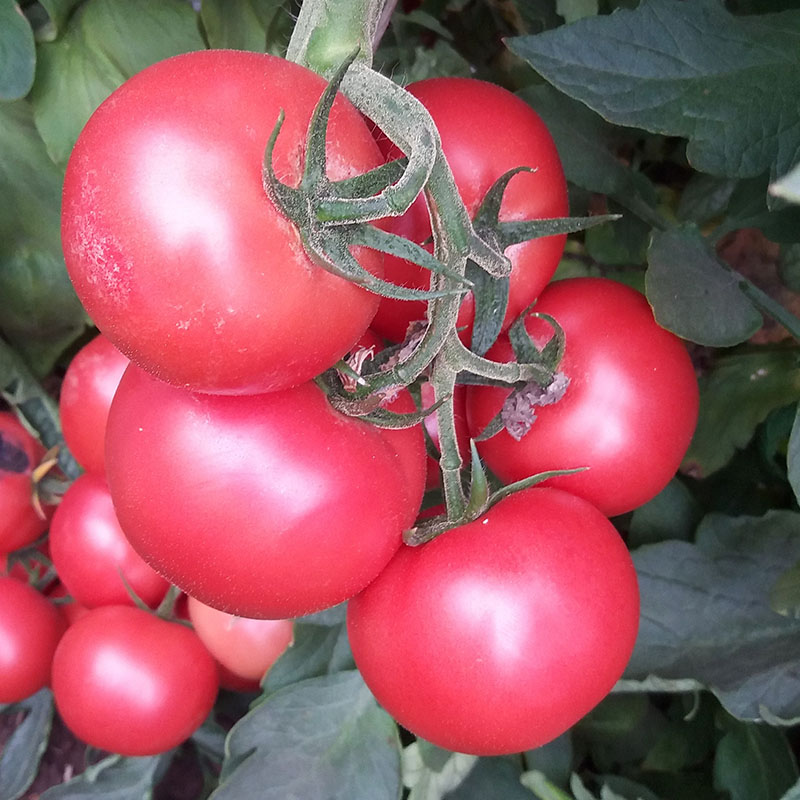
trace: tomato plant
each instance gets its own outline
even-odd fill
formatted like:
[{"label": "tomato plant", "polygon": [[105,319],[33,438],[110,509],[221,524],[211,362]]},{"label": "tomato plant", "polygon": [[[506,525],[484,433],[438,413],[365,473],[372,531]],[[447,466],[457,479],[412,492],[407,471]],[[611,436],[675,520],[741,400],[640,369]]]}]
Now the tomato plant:
[{"label": "tomato plant", "polygon": [[626,665],[636,638],[639,610],[637,582],[630,556],[614,527],[589,503],[560,490],[539,488],[523,491],[501,501],[476,521],[452,530],[420,548],[403,547],[377,579],[348,605],[348,632],[356,664],[381,705],[405,727],[437,745],[460,752],[493,755],[531,749],[554,739],[598,703],[610,690]]},{"label": "tomato plant", "polygon": [[[544,123],[529,105],[502,87],[471,78],[445,77],[428,79],[410,84],[407,89],[421,101],[430,113],[440,134],[444,153],[452,170],[459,192],[470,215],[474,215],[488,190],[507,171],[524,165],[534,171],[521,173],[511,179],[503,197],[500,220],[515,221],[567,216],[568,208],[566,181],[555,144]],[[508,304],[503,323],[505,328],[535,299],[553,275],[563,251],[565,237],[559,234],[510,246],[506,253],[512,263]],[[426,319],[426,305],[421,302],[382,298],[372,328],[392,341],[403,341],[409,322]],[[419,198],[403,218],[393,222],[393,230],[421,244],[432,235],[426,204]],[[388,256],[385,261],[385,277],[400,285],[427,287],[430,275],[408,261]],[[470,331],[474,314],[473,297],[469,294],[464,298],[457,325]],[[387,154],[396,157],[400,152],[383,141]]]},{"label": "tomato plant", "polygon": [[76,460],[89,472],[104,473],[104,444],[106,420],[113,395],[129,361],[106,337],[99,335],[81,348],[71,361],[64,377],[59,398],[59,411],[64,439]]},{"label": "tomato plant", "polygon": [[159,753],[178,745],[196,730],[211,710],[217,693],[218,681],[216,665],[194,632],[182,624],[166,621],[140,609],[128,606],[104,606],[90,611],[69,627],[58,646],[53,661],[52,684],[56,705],[67,726],[84,741],[96,747],[125,755],[146,755]]},{"label": "tomato plant", "polygon": [[47,520],[39,515],[32,504],[33,488],[31,473],[44,454],[44,449],[28,432],[10,411],[0,411],[0,554],[8,553],[33,542],[47,527]]},{"label": "tomato plant", "polygon": [[[204,391],[247,394],[299,384],[331,366],[354,344],[375,314],[378,297],[316,266],[305,253],[297,233],[264,193],[261,171],[265,145],[281,111],[286,114],[273,157],[275,172],[289,184],[300,179],[308,120],[326,84],[323,79],[303,67],[269,55],[220,50],[193,52],[160,62],[132,77],[95,111],[72,152],[64,182],[62,232],[67,268],[80,298],[100,330],[128,357],[163,380]],[[336,98],[328,131],[328,177],[346,179],[381,164],[380,152],[360,114],[343,98]],[[378,274],[382,259],[371,250],[357,253],[364,266]]]},{"label": "tomato plant", "polygon": [[272,665],[291,643],[293,638],[293,624],[291,620],[253,619],[232,615],[204,604],[190,596],[188,600],[188,614],[196,633],[208,650],[229,675],[257,689],[260,681]]},{"label": "tomato plant", "polygon": [[[478,444],[479,452],[490,468],[505,482],[513,482],[544,471],[588,467],[584,472],[550,479],[546,484],[562,488],[589,500],[609,516],[633,509],[655,496],[675,474],[691,440],[698,414],[698,388],[693,366],[682,340],[657,325],[646,299],[632,288],[607,279],[582,278],[554,282],[542,293],[534,312],[551,315],[566,332],[566,351],[560,367],[570,381],[563,398],[552,405],[527,409],[536,415],[529,431],[518,440],[505,430]],[[494,387],[468,387],[467,412],[472,436],[477,436],[503,406],[510,390]],[[536,344],[541,347],[553,333],[547,321],[530,315],[524,325]],[[513,350],[505,336],[486,355],[500,361],[513,360]]]},{"label": "tomato plant", "polygon": [[15,578],[0,575],[0,703],[13,703],[22,700],[49,684],[53,655],[66,624],[59,610],[32,586]]},{"label": "tomato plant", "polygon": [[126,538],[119,524],[105,477],[94,473],[84,473],[68,488],[54,514],[49,535],[51,557],[61,580],[78,603],[89,608],[117,604],[134,604],[125,583],[139,598],[154,608],[164,596],[169,586],[168,582],[154,571],[136,552]]},{"label": "tomato plant", "polygon": [[337,603],[356,593],[375,577],[399,547],[403,529],[412,523],[421,500],[425,477],[425,452],[420,428],[385,432],[357,419],[336,413],[313,382],[280,392],[237,397],[198,394],[166,385],[133,366],[126,371],[111,407],[107,432],[107,468],[111,492],[122,529],[135,548],[155,569],[201,602],[244,617],[291,618]]}]

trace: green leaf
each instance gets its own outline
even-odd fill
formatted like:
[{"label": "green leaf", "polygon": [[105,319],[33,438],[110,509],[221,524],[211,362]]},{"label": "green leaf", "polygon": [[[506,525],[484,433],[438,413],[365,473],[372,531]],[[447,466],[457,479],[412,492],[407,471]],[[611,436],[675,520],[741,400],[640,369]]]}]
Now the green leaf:
[{"label": "green leaf", "polygon": [[743,279],[719,260],[711,247],[695,227],[686,227],[665,232],[654,232],[648,255],[649,266],[646,277],[646,294],[659,324],[687,340],[714,347],[727,347],[746,340],[762,325],[762,317],[738,286]]},{"label": "green leaf", "polygon": [[521,782],[522,774],[518,761],[502,757],[485,757],[479,759],[464,781],[454,790],[445,795],[445,800],[484,800],[495,797],[505,800],[531,800],[531,795]]},{"label": "green leaf", "polygon": [[727,731],[719,743],[714,760],[714,783],[717,788],[728,792],[732,800],[778,800],[798,779],[797,767],[785,736],[782,732],[768,726],[742,723],[734,720],[726,720],[725,725]]},{"label": "green leaf", "polygon": [[598,7],[598,0],[556,0],[556,12],[563,17],[566,23],[571,23],[585,17],[597,15],[599,10]]},{"label": "green leaf", "polygon": [[685,187],[681,194],[677,210],[678,219],[684,222],[693,222],[700,225],[722,215],[725,211],[735,188],[737,184],[736,180],[698,173],[694,173]]},{"label": "green leaf", "polygon": [[687,157],[697,171],[732,177],[750,177],[769,171],[774,176],[783,175],[799,158],[796,130],[800,122],[800,83],[795,79],[800,67],[800,10],[745,18],[731,16],[717,0],[685,3],[678,0],[646,0],[636,10],[585,19],[549,32],[507,40],[508,47],[564,93],[584,103],[612,122],[663,134],[688,138]]},{"label": "green leaf", "polygon": [[780,243],[792,243],[797,241],[800,222],[800,207],[772,201],[767,193],[769,183],[767,175],[738,181],[731,195],[725,217],[713,235],[716,242],[726,233],[749,227],[760,229],[769,240]]},{"label": "green leaf", "polygon": [[307,679],[352,669],[353,663],[346,632],[346,627],[343,622],[337,625],[317,624],[301,620],[295,621],[293,642],[275,663],[267,674],[263,686],[265,692],[272,693],[286,686]]},{"label": "green leaf", "polygon": [[779,800],[800,800],[800,780],[795,785],[790,788]]},{"label": "green leaf", "polygon": [[49,17],[49,22],[44,29],[37,29],[37,38],[41,41],[50,41],[56,38],[65,25],[74,8],[83,0],[39,0]]},{"label": "green leaf", "polygon": [[96,764],[89,767],[82,773],[69,781],[52,787],[41,794],[40,800],[148,800],[151,796],[160,769],[164,768],[172,755],[173,751],[158,756],[138,757],[124,757],[113,755]]},{"label": "green leaf", "polygon": [[287,3],[282,0],[203,0],[200,15],[210,47],[266,52],[282,56],[291,32],[292,17]]},{"label": "green leaf", "polygon": [[356,670],[307,680],[279,690],[236,723],[229,735],[227,745],[228,757],[224,763],[219,788],[210,796],[215,800],[258,798],[262,800],[281,800],[318,797],[328,800],[396,800],[400,795],[400,746],[396,725],[379,707]]},{"label": "green leaf", "polygon": [[671,539],[690,540],[700,519],[700,511],[699,506],[686,486],[676,478],[671,481],[656,497],[633,512],[630,522],[627,541],[630,548],[634,548],[643,545]]},{"label": "green leaf", "polygon": [[788,444],[787,461],[788,480],[796,497],[800,503],[800,405],[798,405],[791,431]]},{"label": "green leaf", "polygon": [[793,203],[800,203],[800,163],[789,172],[771,185],[770,188],[770,193],[775,196],[789,201]]},{"label": "green leaf", "polygon": [[476,756],[440,751],[445,757],[444,762],[432,765],[427,762],[422,751],[427,743],[414,742],[404,749],[402,756],[402,766],[403,782],[410,790],[407,800],[441,800],[452,790],[461,784],[479,761]]},{"label": "green leaf", "polygon": [[36,65],[36,52],[33,31],[17,3],[12,0],[0,0],[0,101],[16,100],[25,96],[30,90],[33,83]]},{"label": "green leaf", "polygon": [[531,751],[526,751],[524,755],[525,764],[529,770],[534,770],[546,776],[548,780],[562,787],[566,787],[569,781],[574,757],[574,750],[571,736],[568,732],[547,743]]},{"label": "green leaf", "polygon": [[572,800],[571,796],[549,781],[543,773],[536,770],[529,770],[521,776],[522,785],[528,789],[540,800]]},{"label": "green leaf", "polygon": [[110,0],[88,0],[70,19],[64,34],[57,41],[40,45],[38,69],[31,96],[37,128],[45,142],[49,155],[56,164],[64,165],[81,130],[91,114],[108,95],[128,78],[153,63],[173,55],[204,48],[196,17],[190,5],[180,0],[131,0],[121,3]]},{"label": "green leaf", "polygon": [[770,593],[770,605],[775,612],[784,616],[800,620],[800,562],[783,573],[772,586]]},{"label": "green leaf", "polygon": [[684,460],[684,466],[694,477],[706,477],[726,465],[737,450],[747,446],[758,426],[774,410],[794,402],[800,394],[800,352],[796,349],[776,349],[762,348],[750,352],[734,354],[720,358],[708,373],[700,379],[700,414],[696,431]]},{"label": "green leaf", "polygon": [[41,758],[47,747],[53,716],[53,702],[52,693],[47,689],[43,689],[22,702],[2,708],[2,713],[26,712],[26,718],[14,731],[4,745],[0,757],[0,800],[16,800],[24,795],[37,775]]},{"label": "green leaf", "polygon": [[4,203],[0,226],[0,331],[20,352],[38,375],[49,373],[55,360],[72,341],[85,330],[88,319],[77,298],[67,275],[62,254],[60,236],[60,202],[62,175],[49,159],[34,125],[30,106],[25,100],[0,106],[0,150],[4,155],[0,162],[0,194]]},{"label": "green leaf", "polygon": [[[641,681],[651,676],[670,681],[681,680],[698,682],[712,689],[729,712],[740,719],[758,720],[768,716],[772,724],[800,716],[800,676],[795,668],[800,656],[800,622],[777,615],[770,607],[770,589],[789,564],[800,560],[800,514],[775,509],[762,517],[730,517],[718,514],[709,515],[699,526],[696,545],[673,541],[642,547],[633,554],[642,598],[641,622],[636,647],[624,677]],[[661,684],[661,690],[671,691],[669,684]]]}]

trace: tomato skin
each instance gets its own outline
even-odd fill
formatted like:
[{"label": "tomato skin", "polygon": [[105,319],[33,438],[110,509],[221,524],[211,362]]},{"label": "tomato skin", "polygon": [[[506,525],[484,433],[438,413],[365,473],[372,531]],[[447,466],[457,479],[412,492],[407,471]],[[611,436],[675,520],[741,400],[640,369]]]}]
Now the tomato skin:
[{"label": "tomato skin", "polygon": [[[155,64],[132,77],[97,109],[80,135],[67,166],[63,193],[62,236],[67,268],[80,299],[101,331],[127,356],[160,379],[201,391],[238,394],[275,390],[307,381],[335,363],[366,329],[377,308],[378,297],[318,267],[304,252],[297,230],[278,211],[261,186],[264,149],[281,110],[287,114],[273,155],[276,175],[295,186],[301,174],[307,125],[326,82],[308,69],[270,55],[237,51],[207,50],[180,55]],[[348,178],[382,164],[382,156],[359,112],[342,96],[334,103],[328,135],[328,174],[331,179]],[[382,257],[373,251],[354,250],[361,264],[376,274],[382,271]]]},{"label": "tomato skin", "polygon": [[[553,405],[535,409],[537,417],[528,433],[516,442],[505,429],[487,441],[478,442],[479,453],[493,472],[507,484],[546,470],[588,467],[584,472],[550,479],[545,485],[562,488],[587,499],[610,517],[633,509],[655,496],[675,474],[687,449],[697,421],[699,397],[696,375],[685,347],[679,338],[657,325],[644,295],[622,284],[603,278],[579,278],[554,282],[542,293],[534,311],[552,315],[566,331],[566,352],[560,368],[571,380],[564,397]],[[470,386],[468,390],[467,409],[470,432],[475,438],[498,411],[509,392],[503,388]],[[540,346],[553,332],[546,322],[530,317],[525,326]],[[497,361],[513,360],[513,352],[506,336],[501,338],[486,355]]]},{"label": "tomato skin", "polygon": [[56,647],[66,627],[65,621],[58,609],[29,584],[12,577],[0,576],[0,703],[11,703],[20,701],[47,685],[50,680],[51,664]]},{"label": "tomato skin", "polygon": [[197,729],[213,707],[218,688],[217,667],[192,629],[178,623],[168,622],[138,608],[127,606],[105,606],[91,611],[76,621],[65,633],[54,655],[52,685],[57,708],[67,726],[83,741],[95,747],[128,756],[153,755],[177,746]]},{"label": "tomato skin", "polygon": [[636,576],[629,554],[612,524],[589,503],[559,490],[535,488],[507,497],[476,521],[445,533],[420,548],[403,547],[380,576],[348,605],[348,633],[356,664],[379,703],[403,726],[440,747],[478,755],[497,755],[528,750],[552,740],[574,724],[606,695],[622,673],[632,651],[638,628],[639,603]]},{"label": "tomato skin", "polygon": [[104,458],[104,441],[107,416],[112,399],[124,371],[130,361],[105,337],[100,334],[82,347],[69,364],[61,388],[59,400],[59,410],[63,435],[67,445],[74,457],[85,470],[103,475],[105,469]]},{"label": "tomato skin", "polygon": [[136,595],[151,607],[157,606],[169,587],[168,582],[154,571],[136,552],[126,538],[119,524],[105,477],[94,473],[84,473],[75,480],[66,491],[53,517],[49,536],[51,556],[60,578],[78,604],[91,608],[107,605],[134,604],[124,584],[120,572]]},{"label": "tomato skin", "polygon": [[32,543],[46,530],[48,522],[38,515],[32,504],[32,472],[44,454],[44,449],[37,440],[33,438],[11,412],[0,411],[0,554],[6,554]]},{"label": "tomato skin", "polygon": [[238,397],[195,394],[158,382],[132,365],[124,374],[109,414],[106,455],[109,484],[120,523],[132,545],[159,573],[202,602],[238,615],[256,618],[291,618],[339,603],[356,593],[378,574],[400,545],[402,530],[413,522],[424,490],[425,454],[421,430],[401,438],[335,411],[313,382],[280,392]]},{"label": "tomato skin", "polygon": [[[552,137],[535,111],[521,99],[499,86],[472,78],[444,77],[423,80],[409,85],[407,89],[421,101],[430,113],[441,136],[443,151],[453,172],[457,187],[471,217],[475,214],[486,193],[500,176],[518,166],[534,167],[536,172],[516,175],[510,182],[503,199],[500,218],[503,222],[568,216],[567,188],[562,166]],[[562,235],[543,238],[512,246],[505,251],[512,263],[508,308],[503,323],[504,329],[535,299],[553,275],[562,254],[566,237]],[[426,306],[423,302],[382,299],[371,327],[391,341],[403,341],[409,321],[426,319]],[[392,231],[422,243],[432,234],[426,206],[420,197],[405,215],[393,223]],[[430,278],[427,271],[400,259],[388,256],[385,260],[385,277],[396,284],[427,288]],[[458,327],[466,327],[467,340],[474,316],[473,298],[470,294],[465,297],[458,319]],[[394,158],[400,152],[384,142],[384,150]]]},{"label": "tomato skin", "polygon": [[190,596],[188,600],[188,614],[198,636],[217,661],[227,672],[249,685],[258,687],[259,682],[277,659],[293,641],[293,622],[289,620],[254,619],[235,616],[211,607]]}]

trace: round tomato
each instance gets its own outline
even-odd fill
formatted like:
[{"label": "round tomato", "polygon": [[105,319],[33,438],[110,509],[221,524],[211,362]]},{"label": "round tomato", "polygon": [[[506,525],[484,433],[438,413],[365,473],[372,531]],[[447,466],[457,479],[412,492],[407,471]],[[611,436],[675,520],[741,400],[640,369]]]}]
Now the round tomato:
[{"label": "round tomato", "polygon": [[[500,216],[502,222],[561,217],[568,215],[567,187],[561,163],[553,140],[541,119],[527,103],[501,87],[471,78],[445,77],[429,79],[410,84],[407,89],[423,103],[431,115],[439,131],[445,156],[453,172],[458,189],[470,216],[474,216],[487,191],[507,171],[522,166],[533,167],[533,172],[519,174],[512,178],[503,197]],[[561,256],[566,236],[560,235],[537,239],[509,247],[506,252],[512,263],[508,305],[503,324],[506,328],[538,295],[553,275]],[[382,298],[371,327],[392,341],[403,341],[409,322],[426,318],[426,305],[418,301],[401,301]],[[422,244],[432,233],[425,202],[420,197],[405,215],[393,223],[392,231]],[[431,277],[427,271],[401,259],[388,256],[385,261],[385,277],[396,284],[427,288]],[[472,294],[466,296],[457,323],[469,334],[474,314]],[[400,152],[385,146],[387,154],[396,157]]]},{"label": "round tomato", "polygon": [[[644,295],[622,284],[607,279],[581,278],[554,282],[542,293],[534,311],[552,315],[565,330],[566,350],[560,367],[570,382],[562,399],[552,405],[528,409],[537,415],[529,431],[518,441],[505,430],[478,445],[478,451],[492,471],[504,482],[513,482],[543,471],[587,467],[583,472],[547,480],[547,485],[560,487],[590,501],[609,516],[629,511],[654,497],[673,477],[688,447],[697,421],[699,395],[696,377],[689,355],[680,339],[657,324]],[[473,386],[468,388],[467,411],[472,436],[477,436],[500,410],[510,391],[501,387]],[[553,333],[546,321],[530,315],[525,324],[534,342],[541,347]],[[505,336],[486,355],[497,361],[513,360],[513,351]]]},{"label": "round tomato", "polygon": [[39,516],[32,503],[32,484],[31,473],[44,454],[44,448],[27,431],[11,412],[0,410],[0,554],[5,554],[31,543],[47,528],[47,520]]},{"label": "round tomato", "polygon": [[236,616],[211,607],[190,596],[188,600],[188,614],[198,636],[217,661],[229,674],[256,687],[273,664],[293,641],[293,624],[291,620],[275,619],[255,619]]},{"label": "round tomato", "polygon": [[560,735],[597,704],[619,679],[631,654],[638,629],[639,602],[636,576],[629,554],[612,524],[590,504],[561,490],[535,488],[505,498],[476,521],[445,533],[419,548],[403,547],[371,586],[348,603],[348,633],[356,664],[380,704],[404,727],[442,748],[480,755],[512,753],[537,747]]},{"label": "round tomato", "polygon": [[89,472],[104,473],[104,442],[106,421],[112,398],[129,360],[105,337],[100,334],[79,350],[70,363],[63,380],[59,401],[59,409],[64,439],[72,454],[82,467]]},{"label": "round tomato", "polygon": [[232,397],[191,393],[156,380],[132,365],[123,377],[109,413],[106,459],[109,483],[119,521],[128,539],[148,563],[187,593],[205,603],[237,615],[258,618],[292,618],[339,603],[359,591],[374,578],[400,546],[403,529],[412,524],[421,501],[425,478],[425,451],[420,427],[401,431],[384,431],[360,420],[336,413],[314,382],[269,394]]},{"label": "round tomato", "polygon": [[197,729],[212,709],[218,689],[217,669],[214,661],[194,632],[186,625],[166,621],[138,608],[127,606],[108,606],[92,610],[72,624],[62,638],[53,659],[52,686],[57,708],[67,726],[83,741],[95,747],[128,756],[153,755],[177,746]]},{"label": "round tomato", "polygon": [[125,584],[147,605],[154,607],[162,600],[169,586],[168,582],[154,571],[136,552],[126,538],[119,524],[105,477],[94,473],[84,473],[70,485],[56,510],[51,525],[49,540],[51,556],[59,577],[78,604],[91,608],[105,605],[134,604]]},{"label": "round tomato", "polygon": [[57,645],[66,627],[65,621],[58,609],[34,588],[26,583],[11,577],[0,577],[0,703],[13,703],[22,700],[47,685],[50,679],[52,658]]},{"label": "round tomato", "polygon": [[[298,232],[267,197],[262,184],[263,152],[281,111],[286,115],[273,157],[275,172],[286,183],[296,185],[302,173],[307,126],[326,83],[320,76],[298,65],[270,55],[228,50],[209,50],[180,55],[147,67],[116,90],[91,117],[75,145],[65,174],[61,234],[67,267],[81,301],[101,331],[135,363],[166,381],[201,391],[238,394],[268,391],[302,383],[327,369],[349,349],[367,327],[377,308],[378,297],[318,267],[304,251]],[[331,179],[350,178],[384,162],[364,118],[343,96],[333,106],[328,131],[328,174]],[[357,249],[355,254],[364,267],[379,275],[383,260],[377,252]]]}]

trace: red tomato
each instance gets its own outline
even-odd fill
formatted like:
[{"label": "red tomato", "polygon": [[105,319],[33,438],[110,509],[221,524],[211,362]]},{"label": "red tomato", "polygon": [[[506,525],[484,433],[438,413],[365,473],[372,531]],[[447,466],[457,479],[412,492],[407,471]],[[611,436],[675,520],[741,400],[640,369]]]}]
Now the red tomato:
[{"label": "red tomato", "polygon": [[95,473],[84,473],[68,488],[55,512],[51,525],[49,540],[52,559],[61,580],[78,603],[89,608],[107,605],[134,604],[122,578],[147,605],[154,607],[162,600],[169,586],[168,582],[154,571],[136,552],[126,538],[119,524],[105,478]]},{"label": "red tomato", "polygon": [[403,547],[377,579],[348,605],[348,633],[356,664],[380,704],[405,728],[443,748],[480,755],[494,755],[528,750],[552,740],[574,724],[609,692],[629,660],[637,634],[639,609],[637,581],[631,558],[613,526],[599,511],[581,499],[558,490],[534,488],[515,494],[497,504],[478,520],[448,532],[418,548]]},{"label": "red tomato", "polygon": [[56,607],[30,585],[11,577],[0,577],[0,703],[13,703],[22,700],[49,684],[53,654],[66,626],[65,620]]},{"label": "red tomato", "polygon": [[37,440],[33,438],[11,412],[0,410],[0,554],[9,553],[33,542],[47,528],[47,520],[40,517],[32,505],[32,484],[31,473],[44,454],[44,449]]},{"label": "red tomato", "polygon": [[[285,182],[296,185],[301,175],[307,128],[313,110],[326,84],[322,78],[303,67],[269,55],[246,52],[211,50],[176,56],[142,70],[111,95],[90,118],[72,153],[65,177],[61,234],[69,274],[85,307],[102,332],[133,361],[165,381],[203,391],[238,394],[273,390],[301,383],[326,370],[348,350],[367,327],[377,308],[377,296],[319,268],[303,250],[297,231],[267,197],[262,185],[263,151],[281,110],[287,115],[274,152],[275,173]],[[361,114],[341,96],[333,106],[328,133],[328,174],[331,179],[349,178],[381,164],[383,159]],[[356,250],[360,263],[375,274],[382,270],[382,257],[373,251]]]},{"label": "red tomato", "polygon": [[63,636],[53,659],[52,687],[57,708],[67,726],[83,741],[95,747],[128,756],[157,754],[180,744],[198,728],[213,707],[218,687],[217,666],[194,632],[185,625],[166,621],[138,608],[127,606],[107,606],[92,610],[72,625]]},{"label": "red tomato", "polygon": [[[507,171],[520,166],[533,167],[535,172],[518,174],[510,181],[501,206],[501,221],[514,221],[561,217],[568,215],[567,187],[560,160],[553,140],[539,116],[522,100],[499,86],[469,78],[447,77],[429,79],[410,84],[407,89],[422,102],[430,113],[440,134],[444,153],[453,172],[459,192],[471,216],[475,214],[487,191]],[[561,256],[566,236],[561,235],[539,239],[511,246],[506,253],[512,263],[509,302],[503,325],[507,327],[538,295],[553,275]],[[409,322],[427,318],[424,302],[382,299],[371,327],[392,341],[403,341]],[[398,219],[390,230],[420,243],[431,236],[431,228],[425,203],[419,198],[404,217]],[[430,277],[427,271],[401,259],[385,258],[385,277],[395,283],[407,286],[428,287]],[[466,295],[457,323],[471,332],[474,309],[472,295]],[[399,151],[388,149],[388,153],[396,157]]]},{"label": "red tomato", "polygon": [[59,408],[63,435],[67,445],[77,461],[89,472],[104,473],[104,440],[107,415],[115,390],[129,361],[106,337],[99,335],[89,342],[73,358],[66,372],[60,393]]},{"label": "red tomato", "polygon": [[421,430],[387,432],[335,412],[313,382],[280,392],[239,397],[203,395],[172,387],[156,380],[132,365],[124,374],[109,414],[106,454],[109,484],[122,529],[137,551],[161,574],[203,603],[246,617],[291,618],[339,603],[359,591],[378,574],[399,547],[403,529],[412,523],[420,504],[425,478],[425,453]]},{"label": "red tomato", "polygon": [[236,616],[211,607],[190,596],[188,600],[189,617],[198,636],[218,663],[234,676],[256,686],[277,659],[291,643],[293,638],[293,624],[291,620],[254,619]]},{"label": "red tomato", "polygon": [[[646,299],[634,289],[607,279],[580,278],[555,282],[543,292],[534,310],[554,316],[566,333],[566,352],[560,368],[571,381],[563,398],[553,405],[534,409],[537,417],[529,431],[518,442],[505,430],[478,445],[479,452],[493,472],[507,483],[547,470],[589,467],[582,473],[550,479],[546,485],[557,486],[587,499],[609,516],[629,511],[654,497],[674,475],[691,440],[698,414],[698,386],[691,361],[681,339],[657,325]],[[503,388],[474,386],[468,388],[467,412],[472,436],[478,435],[501,408],[510,391]],[[525,326],[537,344],[542,346],[553,332],[548,323],[531,316]],[[514,352],[505,336],[486,355],[497,361],[512,361]]]}]

